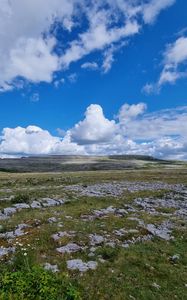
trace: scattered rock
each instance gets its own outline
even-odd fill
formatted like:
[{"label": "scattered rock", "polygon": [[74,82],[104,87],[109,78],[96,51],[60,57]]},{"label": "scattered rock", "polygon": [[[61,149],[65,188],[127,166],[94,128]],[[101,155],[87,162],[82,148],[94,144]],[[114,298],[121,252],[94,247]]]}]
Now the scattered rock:
[{"label": "scattered rock", "polygon": [[58,222],[57,218],[55,217],[50,217],[52,218],[48,218],[47,222],[48,220],[48,223],[54,223]]},{"label": "scattered rock", "polygon": [[8,208],[4,208],[3,212],[5,216],[8,216],[6,217],[13,215],[15,212],[16,214],[17,209],[13,207],[6,207]]},{"label": "scattered rock", "polygon": [[11,207],[4,208],[1,212],[0,210],[0,220],[5,220],[10,217],[18,211],[22,210],[23,209],[30,209],[28,208],[36,209],[40,209],[43,207],[52,207],[57,205],[61,205],[65,203],[65,201],[61,199],[56,200],[49,198],[44,198],[40,200],[42,201],[38,201],[34,200],[30,205],[26,203],[17,203],[15,204]]},{"label": "scattered rock", "polygon": [[70,231],[69,233],[65,231],[61,232],[63,231],[61,231],[57,233],[52,235],[52,238],[56,241],[57,241],[61,238],[66,236],[67,237],[71,237],[75,235],[75,232],[74,231]]},{"label": "scattered rock", "polygon": [[29,209],[30,207],[31,206],[25,203],[16,203],[18,204],[14,204],[14,207],[17,209]]},{"label": "scattered rock", "polygon": [[7,216],[0,212],[0,220],[2,221],[8,219],[8,216]]},{"label": "scattered rock", "polygon": [[134,229],[125,230],[123,227],[122,229],[116,230],[113,231],[115,235],[120,236],[120,237],[130,233],[131,234],[135,233],[133,234],[135,234],[139,232],[138,230]]},{"label": "scattered rock", "polygon": [[67,219],[71,219],[70,220],[74,218],[71,216],[67,216],[66,214],[65,218]]},{"label": "scattered rock", "polygon": [[16,238],[24,235],[28,233],[26,232],[24,232],[23,229],[30,227],[29,225],[25,224],[19,224],[16,228],[15,230],[3,233],[0,234],[0,238],[6,239],[9,240],[14,239]]},{"label": "scattered rock", "polygon": [[31,208],[36,209],[40,209],[41,207],[41,203],[38,201],[33,201],[31,204]]},{"label": "scattered rock", "polygon": [[161,182],[140,182],[120,181],[122,182],[117,181],[119,182],[103,183],[97,184],[84,186],[80,185],[75,185],[67,186],[66,189],[72,191],[79,193],[81,196],[100,197],[110,196],[114,197],[118,197],[122,195],[124,191],[135,192],[147,190],[153,191],[162,190],[169,190],[177,192],[182,192],[184,187],[183,185],[177,184],[169,184]]},{"label": "scattered rock", "polygon": [[92,252],[91,251],[88,255],[88,257],[94,257],[96,255]]},{"label": "scattered rock", "polygon": [[171,258],[170,256],[170,260],[174,263],[177,263],[179,261],[180,257],[180,255],[178,254],[173,255]]},{"label": "scattered rock", "polygon": [[91,247],[90,250],[92,252],[94,252],[98,249],[95,247]]},{"label": "scattered rock", "polygon": [[49,263],[45,263],[44,268],[45,270],[52,271],[54,273],[60,272],[59,271],[58,266],[56,265],[52,265]]},{"label": "scattered rock", "polygon": [[161,288],[159,284],[158,286],[158,284],[154,282],[152,285],[152,287],[157,288],[155,289],[160,289]]},{"label": "scattered rock", "polygon": [[[170,195],[166,195],[166,198],[160,199],[156,198],[156,199],[149,197],[151,198],[138,198],[134,200],[134,203],[140,207],[142,208],[142,210],[147,212],[147,213],[160,215],[164,215],[168,216],[171,214],[167,213],[164,213],[156,211],[155,208],[164,208],[162,209],[169,208],[167,209],[173,208],[177,210],[174,214],[180,216],[187,216],[187,198],[186,198],[180,194],[176,195],[172,194],[168,194]],[[182,200],[177,198],[179,197],[178,196],[182,197]]]},{"label": "scattered rock", "polygon": [[49,198],[43,198],[42,201],[42,206],[45,207],[51,207],[59,205],[59,202],[56,200]]},{"label": "scattered rock", "polygon": [[60,247],[56,249],[58,252],[63,254],[66,253],[70,253],[77,252],[83,250],[81,249],[83,248],[78,245],[74,243],[70,243],[65,246]]},{"label": "scattered rock", "polygon": [[97,262],[94,261],[84,262],[80,259],[75,259],[71,260],[68,260],[67,263],[67,268],[70,270],[79,270],[81,272],[85,272],[89,270],[89,269],[94,270],[97,268]]},{"label": "scattered rock", "polygon": [[111,248],[115,248],[116,246],[116,242],[112,241],[108,241],[105,245],[111,247]]},{"label": "scattered rock", "polygon": [[6,248],[4,247],[0,247],[0,258],[6,255],[7,255],[11,254],[15,252],[15,247],[10,247]]},{"label": "scattered rock", "polygon": [[163,224],[157,226],[153,224],[149,224],[144,227],[151,233],[151,234],[167,241],[171,240],[172,239],[174,238],[171,236],[171,232],[172,224],[170,222],[166,221],[162,223]]},{"label": "scattered rock", "polygon": [[95,234],[90,234],[89,236],[90,240],[90,244],[93,246],[102,244],[105,240],[103,236]]}]

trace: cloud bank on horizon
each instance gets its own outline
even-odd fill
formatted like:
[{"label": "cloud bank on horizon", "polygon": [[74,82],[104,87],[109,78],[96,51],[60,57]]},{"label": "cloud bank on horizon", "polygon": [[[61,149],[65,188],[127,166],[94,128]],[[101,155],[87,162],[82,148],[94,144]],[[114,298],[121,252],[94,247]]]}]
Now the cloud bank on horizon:
[{"label": "cloud bank on horizon", "polygon": [[[73,63],[78,61],[92,52],[98,52],[102,57],[102,63],[100,67],[96,62],[86,62],[82,64],[82,68],[93,69],[100,69],[104,73],[108,72],[111,68],[114,58],[114,53],[122,47],[127,46],[129,41],[135,34],[140,34],[144,26],[153,24],[160,13],[174,4],[176,0],[100,0],[96,1],[78,0],[29,0],[25,1],[21,0],[2,0],[0,8],[0,52],[1,56],[0,65],[0,90],[5,92],[17,88],[22,88],[26,82],[35,83],[45,82],[50,83],[55,82],[55,74],[60,71],[67,70]],[[186,54],[180,59],[176,57],[174,51],[172,56],[172,49],[168,49],[168,54],[161,77],[158,84],[161,85],[167,81],[171,82],[184,75],[176,73],[177,67],[182,61],[186,59]],[[177,41],[175,47],[180,49],[187,46],[185,41]],[[65,38],[62,38],[62,31]]]},{"label": "cloud bank on horizon", "polygon": [[100,105],[92,104],[88,107],[85,113],[85,118],[79,122],[72,128],[66,131],[63,138],[51,135],[48,131],[35,126],[8,128],[4,128],[2,134],[0,141],[0,157],[10,157],[26,155],[70,154],[75,155],[98,155],[121,154],[141,154],[150,155],[161,158],[176,159],[187,159],[187,127],[183,125],[187,123],[187,106],[173,109],[162,110],[154,113],[146,113],[146,104],[143,103],[133,104],[134,105],[124,104],[121,108],[113,121],[106,118]]}]

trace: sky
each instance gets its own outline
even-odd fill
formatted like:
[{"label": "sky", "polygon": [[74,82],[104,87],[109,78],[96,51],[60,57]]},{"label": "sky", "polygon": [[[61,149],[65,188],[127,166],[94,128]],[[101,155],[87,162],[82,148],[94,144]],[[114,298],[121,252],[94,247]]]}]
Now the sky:
[{"label": "sky", "polygon": [[0,158],[33,155],[64,154],[87,155],[134,154],[151,155],[159,158],[187,160],[187,1],[182,0],[30,0],[0,0],[0,140]]}]

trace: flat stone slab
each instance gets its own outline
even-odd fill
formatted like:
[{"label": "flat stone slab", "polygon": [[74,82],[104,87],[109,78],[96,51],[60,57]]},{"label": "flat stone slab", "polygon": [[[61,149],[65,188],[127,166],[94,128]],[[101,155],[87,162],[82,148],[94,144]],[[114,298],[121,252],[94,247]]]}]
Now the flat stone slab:
[{"label": "flat stone slab", "polygon": [[3,214],[8,217],[9,216],[14,215],[12,214],[16,213],[17,209],[14,207],[8,207],[3,209]]},{"label": "flat stone slab", "polygon": [[72,260],[68,260],[67,263],[67,268],[70,270],[79,270],[81,272],[85,272],[89,270],[94,270],[96,269],[98,264],[96,263],[98,262],[92,261],[84,262],[80,259],[74,259]]},{"label": "flat stone slab", "polygon": [[72,253],[77,252],[83,250],[81,249],[83,248],[78,245],[74,243],[70,243],[65,246],[60,247],[56,249],[58,252],[63,254],[66,253]]},{"label": "flat stone slab", "polygon": [[17,225],[16,229],[12,231],[10,231],[3,233],[0,234],[0,238],[6,239],[9,240],[14,239],[16,238],[24,235],[28,233],[23,230],[30,227],[30,226],[26,224],[22,223],[24,224],[21,224]]},{"label": "flat stone slab", "polygon": [[12,205],[17,209],[29,209],[30,207],[30,205],[25,203],[19,203]]},{"label": "flat stone slab", "polygon": [[44,198],[39,201],[34,200],[31,204],[23,203],[17,203],[15,204],[11,207],[4,208],[4,209],[0,211],[0,220],[4,220],[10,217],[17,212],[23,209],[38,209],[62,205],[66,202],[62,199],[57,199],[59,200],[48,198]]},{"label": "flat stone slab", "polygon": [[171,232],[171,227],[172,227],[170,223],[168,222],[163,222],[162,224],[157,226],[153,224],[149,224],[144,227],[154,236],[156,236],[167,241],[168,241],[174,238],[171,236],[172,230]]},{"label": "flat stone slab", "polygon": [[50,207],[59,205],[59,202],[57,200],[49,198],[43,198],[42,201],[42,206],[45,207]]},{"label": "flat stone slab", "polygon": [[90,245],[93,246],[102,244],[105,240],[106,239],[102,236],[97,234],[91,234],[89,235],[90,241]]},{"label": "flat stone slab", "polygon": [[40,202],[38,201],[33,201],[30,206],[32,207],[30,208],[36,209],[40,209],[42,207]]}]

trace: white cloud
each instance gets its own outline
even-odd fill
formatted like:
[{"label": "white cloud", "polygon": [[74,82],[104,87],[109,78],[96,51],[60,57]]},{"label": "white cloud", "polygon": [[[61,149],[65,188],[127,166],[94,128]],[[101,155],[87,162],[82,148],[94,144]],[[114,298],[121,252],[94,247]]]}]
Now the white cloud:
[{"label": "white cloud", "polygon": [[71,129],[65,132],[61,129],[57,132],[64,137],[52,136],[48,131],[36,126],[9,128],[4,128],[0,141],[0,157],[27,155],[66,154],[88,154],[97,155],[120,154],[139,154],[150,155],[161,158],[180,159],[187,159],[187,127],[183,125],[187,123],[187,106],[163,110],[151,113],[146,113],[146,106],[144,103],[132,104],[134,105],[124,104],[120,109],[116,121],[107,119],[104,115],[102,108],[98,105],[90,105],[85,112],[85,119],[79,122]]},{"label": "white cloud", "polygon": [[1,57],[0,66],[1,71],[0,76],[0,84],[1,90],[8,90],[14,88],[14,81],[16,77],[22,77],[29,81],[38,83],[42,81],[51,82],[54,71],[58,70],[58,56],[53,51],[56,42],[55,37],[44,37],[44,32],[47,35],[54,20],[60,20],[62,24],[68,19],[72,18],[74,4],[73,1],[59,0],[49,1],[51,0],[27,0],[26,2],[21,0],[4,0],[1,2],[0,13],[0,53]]},{"label": "white cloud", "polygon": [[172,44],[168,45],[166,52],[165,50],[164,60],[167,65],[169,65],[171,64],[175,66],[187,60],[187,37],[180,37]]},{"label": "white cloud", "polygon": [[112,44],[112,45],[107,48],[104,52],[103,57],[103,62],[101,67],[104,74],[108,73],[112,67],[113,64],[115,60],[114,55],[115,53],[125,46],[129,45],[128,44],[128,41],[121,41],[119,44],[115,45]]},{"label": "white cloud", "polygon": [[142,91],[142,93],[144,93],[148,95],[153,93],[155,89],[155,87],[153,83],[147,83],[143,86]]},{"label": "white cloud", "polygon": [[19,155],[23,154],[27,155],[31,155],[35,154],[35,155],[58,154],[85,154],[84,148],[76,144],[71,142],[69,134],[67,132],[64,139],[52,136],[47,130],[43,130],[36,126],[29,126],[25,128],[21,127],[11,128],[4,128],[2,133],[0,147],[0,152],[1,156],[8,155]]},{"label": "white cloud", "polygon": [[81,67],[83,69],[93,70],[97,70],[98,68],[98,64],[95,62],[86,62],[82,64]]},{"label": "white cloud", "polygon": [[169,69],[166,65],[162,71],[160,75],[160,77],[158,81],[157,89],[160,89],[161,86],[167,83],[170,84],[174,84],[176,81],[184,76],[184,73],[179,72],[175,70],[174,69],[169,67]]},{"label": "white cloud", "polygon": [[56,80],[55,79],[53,83],[56,88],[60,87],[59,86],[64,84],[65,83],[65,79],[63,78],[59,78],[61,79]]},{"label": "white cloud", "polygon": [[67,68],[71,63],[76,61],[80,59],[91,52],[98,50],[103,50],[107,46],[111,44],[119,41],[123,38],[133,35],[139,32],[140,27],[136,21],[128,21],[124,26],[120,27],[114,27],[108,30],[107,25],[106,16],[104,16],[104,20],[100,20],[102,22],[95,24],[92,19],[92,23],[88,31],[79,35],[79,39],[72,42],[70,48],[67,49],[65,53],[61,58],[61,62],[63,66]]},{"label": "white cloud", "polygon": [[85,113],[85,119],[76,124],[74,128],[70,130],[72,140],[78,143],[79,144],[85,144],[102,143],[111,139],[114,135],[116,131],[116,125],[114,120],[110,121],[104,116],[101,106],[95,104],[91,104],[87,109]]},{"label": "white cloud", "polygon": [[120,124],[126,123],[131,120],[136,118],[138,116],[144,113],[147,108],[146,104],[144,103],[137,103],[139,104],[135,104],[129,105],[130,104],[125,104],[120,108],[118,116]]},{"label": "white cloud", "polygon": [[148,83],[144,86],[142,90],[146,93],[149,94],[152,92],[158,92],[163,85],[168,84],[174,84],[177,80],[182,78],[187,77],[187,65],[186,67],[187,59],[187,37],[183,36],[177,39],[174,43],[169,44],[166,48],[165,52],[163,54],[163,63],[162,61],[163,68],[160,74],[158,81],[155,83]]},{"label": "white cloud", "polygon": [[114,50],[111,48],[110,48],[106,50],[104,54],[104,58],[103,62],[102,67],[104,73],[108,73],[110,70],[114,61]]},{"label": "white cloud", "polygon": [[143,16],[145,23],[152,23],[154,22],[156,18],[162,10],[167,8],[174,4],[175,2],[175,0],[152,0],[147,3],[148,4],[143,5]]},{"label": "white cloud", "polygon": [[[171,5],[174,1],[170,0],[153,0],[149,2],[145,0],[141,2],[141,6],[139,0],[132,1],[126,0],[100,0],[96,1],[76,0],[29,0],[25,1],[21,0],[2,0],[0,8],[0,54],[1,58],[0,63],[0,90],[5,91],[13,89],[14,87],[21,88],[25,80],[35,83],[45,82],[49,83],[53,81],[54,73],[69,67],[71,63],[75,62],[94,51],[105,52],[103,65],[103,69],[105,72],[110,69],[113,61],[113,53],[105,51],[109,47],[118,45],[123,45],[124,40],[131,37],[140,32],[140,29],[143,25],[144,21],[150,23],[154,20],[161,10]],[[63,40],[56,35],[58,24],[66,31],[66,38]],[[67,35],[74,30],[74,40],[71,35]],[[18,82],[22,78],[22,85]],[[61,49],[61,51],[56,51],[56,48]]]},{"label": "white cloud", "polygon": [[[145,141],[150,140],[154,140],[159,139],[165,137],[187,137],[187,127],[183,125],[187,123],[187,108],[186,106],[173,109],[167,109],[152,113],[146,113],[145,110],[146,106],[140,103],[140,104],[130,106],[126,104],[120,110],[119,117],[119,121],[122,131],[126,137],[135,140],[143,140]],[[131,111],[136,111],[137,113],[132,117]],[[130,112],[130,114],[127,113]]]},{"label": "white cloud", "polygon": [[179,79],[183,77],[187,76],[187,70],[186,68],[184,72],[180,70],[180,66],[186,63],[187,61],[187,37],[179,37],[173,44],[169,44],[164,54],[164,67],[162,71],[159,79],[158,84],[159,87],[167,83],[174,83]]}]

